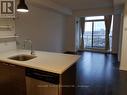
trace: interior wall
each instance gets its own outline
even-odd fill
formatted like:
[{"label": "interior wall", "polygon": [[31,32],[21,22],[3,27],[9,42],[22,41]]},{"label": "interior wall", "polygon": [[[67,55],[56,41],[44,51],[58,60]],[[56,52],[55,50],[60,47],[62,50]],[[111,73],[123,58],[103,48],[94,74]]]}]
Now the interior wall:
[{"label": "interior wall", "polygon": [[121,14],[114,14],[114,21],[113,26],[112,39],[112,53],[117,54],[118,54],[119,50],[119,41],[120,35],[119,37],[121,30],[120,32],[121,19]]},{"label": "interior wall", "polygon": [[123,18],[124,13],[123,10],[123,6],[122,6],[119,8],[115,9],[114,14],[114,24],[113,22],[114,26],[113,29],[113,33],[112,42],[113,40],[112,45],[112,53],[117,54],[118,55],[118,59],[119,63],[121,60],[121,56],[122,42],[123,27],[123,20],[124,16]]},{"label": "interior wall", "polygon": [[119,44],[118,55],[118,59],[120,63],[121,61],[121,56],[122,44],[123,31],[123,17],[124,19],[123,15],[123,11],[121,14],[121,23],[120,21],[121,25],[120,23],[120,29],[119,40]]},{"label": "interior wall", "polygon": [[78,16],[76,17],[83,16],[93,16],[104,15],[108,15],[113,14],[113,8],[100,8],[98,9],[91,9],[81,10],[73,11],[73,15]]},{"label": "interior wall", "polygon": [[122,40],[122,46],[121,53],[121,57],[120,70],[127,70],[127,4],[126,2],[124,14],[124,19],[123,30],[123,34],[122,37],[123,35]]},{"label": "interior wall", "polygon": [[75,50],[75,17],[73,16],[67,16],[67,23],[66,27],[67,25],[66,29],[67,29],[65,33],[66,33],[65,46],[65,51],[70,51],[74,52]]},{"label": "interior wall", "polygon": [[34,50],[50,51],[53,52],[63,52],[64,50],[64,43],[65,33],[64,33],[66,29],[65,28],[66,20],[66,16],[65,16],[61,14],[45,8],[41,8],[41,9],[36,7],[32,5],[29,5],[29,9],[30,11],[29,13],[21,14],[17,14],[16,23],[16,34],[20,36],[18,40],[18,47],[21,48],[23,47],[23,41],[26,39],[31,39],[33,43],[33,46]]},{"label": "interior wall", "polygon": [[80,23],[80,19],[81,18],[77,17],[75,19],[75,51],[79,49],[80,47],[80,40],[81,40],[80,36],[81,34],[80,29],[80,25],[79,21]]},{"label": "interior wall", "polygon": [[126,2],[124,13],[124,20],[123,29],[123,33],[122,37],[123,35],[122,40],[122,45],[121,58],[120,69],[123,70],[127,70],[127,4]]}]

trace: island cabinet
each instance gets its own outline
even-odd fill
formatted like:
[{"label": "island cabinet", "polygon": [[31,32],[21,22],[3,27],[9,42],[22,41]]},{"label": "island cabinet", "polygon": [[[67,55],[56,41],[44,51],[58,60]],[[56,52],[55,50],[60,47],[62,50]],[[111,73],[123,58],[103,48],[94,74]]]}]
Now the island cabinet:
[{"label": "island cabinet", "polygon": [[12,63],[0,62],[0,95],[76,95],[76,64],[74,64],[71,66],[61,74],[51,72],[47,71],[40,70],[33,68],[24,67],[11,64]]},{"label": "island cabinet", "polygon": [[27,91],[27,95],[59,95],[59,74],[57,74],[50,72],[39,70],[31,68],[26,68],[26,83]]},{"label": "island cabinet", "polygon": [[31,68],[26,68],[26,77],[27,75],[26,79],[27,91],[27,95],[76,95],[76,64],[73,65],[62,73],[63,74],[60,74],[44,71]]},{"label": "island cabinet", "polygon": [[4,62],[0,62],[0,95],[26,95],[26,87],[25,72],[25,68],[20,66],[15,65],[8,63]]},{"label": "island cabinet", "polygon": [[77,88],[76,79],[76,67],[77,63],[74,64],[64,72],[61,76],[61,86],[62,84],[61,90],[61,94],[59,95],[76,95],[76,86]]}]

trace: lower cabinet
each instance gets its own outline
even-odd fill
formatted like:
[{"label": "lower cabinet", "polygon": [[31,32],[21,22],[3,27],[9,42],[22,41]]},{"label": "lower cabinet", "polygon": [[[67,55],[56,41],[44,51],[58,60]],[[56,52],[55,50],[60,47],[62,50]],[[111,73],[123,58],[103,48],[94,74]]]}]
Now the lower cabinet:
[{"label": "lower cabinet", "polygon": [[[11,63],[0,62],[0,95],[75,95],[76,87],[75,88],[76,84],[76,66],[75,64],[72,66],[61,75],[49,72],[37,70],[35,69],[27,68],[20,66],[9,64]],[[65,87],[68,86],[70,87]],[[72,86],[74,87],[71,87]]]},{"label": "lower cabinet", "polygon": [[26,79],[27,95],[76,95],[76,64],[73,65],[61,75],[49,72],[37,70],[36,69],[26,68],[26,75],[27,75]]},{"label": "lower cabinet", "polygon": [[[69,68],[67,68],[69,69],[65,71],[61,76],[61,82],[62,88],[60,89],[62,89],[61,93],[62,91],[61,95],[76,95],[76,90],[77,86],[76,81],[76,64],[74,64]],[[66,88],[66,86],[67,86],[67,87]]]},{"label": "lower cabinet", "polygon": [[27,95],[59,95],[59,89],[58,85],[57,85],[51,83],[36,79],[28,77],[26,77],[26,83],[27,91]]},{"label": "lower cabinet", "polygon": [[0,95],[26,95],[26,87],[25,72],[25,68],[15,65],[9,64],[4,62],[0,62]]}]

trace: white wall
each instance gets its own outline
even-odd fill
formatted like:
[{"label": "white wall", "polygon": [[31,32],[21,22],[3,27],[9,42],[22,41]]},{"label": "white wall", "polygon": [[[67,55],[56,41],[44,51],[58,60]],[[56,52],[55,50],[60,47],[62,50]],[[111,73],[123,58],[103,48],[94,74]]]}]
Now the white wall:
[{"label": "white wall", "polygon": [[113,8],[100,8],[98,9],[91,9],[81,10],[73,11],[73,15],[78,16],[78,17],[81,16],[93,16],[104,15],[108,15],[113,13]]},{"label": "white wall", "polygon": [[117,54],[118,54],[118,59],[120,63],[121,59],[121,54],[122,40],[123,26],[123,14],[124,14],[123,10],[123,6],[122,5],[119,9],[117,8],[114,12],[114,24],[113,22],[114,25],[113,30],[112,43],[112,53]]},{"label": "white wall", "polygon": [[122,44],[123,31],[123,17],[124,19],[123,15],[123,11],[121,14],[121,23],[120,21],[121,25],[120,23],[120,29],[119,40],[119,44],[118,55],[118,59],[120,63],[121,61],[121,56]]},{"label": "white wall", "polygon": [[121,58],[120,69],[123,70],[127,70],[127,2],[125,6],[124,17],[124,21],[123,30],[123,34],[122,37],[123,35],[122,41],[122,45]]},{"label": "white wall", "polygon": [[67,29],[65,33],[66,33],[65,36],[66,34],[65,45],[65,51],[73,51],[71,52],[75,51],[75,17],[73,16],[67,16]]},{"label": "white wall", "polygon": [[34,5],[29,5],[29,8],[30,12],[25,14],[17,14],[16,23],[16,33],[21,37],[18,40],[21,48],[23,41],[23,40],[27,39],[31,39],[33,43],[33,48],[36,50],[52,51],[55,52],[62,52],[64,49],[64,41],[65,35],[64,33],[65,31],[66,17],[63,15],[48,9],[44,8],[39,8],[32,6]]},{"label": "white wall", "polygon": [[117,54],[118,54],[118,60],[120,63],[121,59],[121,51],[122,47],[121,49],[122,45],[122,40],[123,26],[123,14],[122,10],[119,14],[115,14],[114,17],[114,25],[113,30],[112,43],[112,53]]},{"label": "white wall", "polygon": [[112,40],[112,53],[117,54],[118,54],[119,48],[119,39],[120,37],[119,36],[121,31],[120,30],[121,18],[121,14],[115,14],[114,17],[113,29]]}]

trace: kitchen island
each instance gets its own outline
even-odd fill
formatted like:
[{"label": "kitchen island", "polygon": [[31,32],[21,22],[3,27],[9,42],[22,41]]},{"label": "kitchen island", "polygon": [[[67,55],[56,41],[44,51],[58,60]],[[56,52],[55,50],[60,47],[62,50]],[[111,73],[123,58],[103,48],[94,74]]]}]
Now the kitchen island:
[{"label": "kitchen island", "polygon": [[[26,95],[26,91],[27,93],[27,95],[35,95],[33,94],[40,95],[46,95],[44,94],[51,95],[74,95],[75,93],[75,88],[76,76],[75,78],[76,70],[76,62],[79,58],[81,56],[75,55],[63,54],[59,53],[55,53],[40,51],[35,51],[35,58],[25,61],[20,61],[9,59],[10,57],[24,54],[26,55],[30,55],[30,51],[24,50],[14,50],[6,52],[0,54],[0,70],[1,68],[0,75],[1,73],[0,81],[0,85],[4,87],[1,88],[0,94],[9,95]],[[48,83],[48,85],[54,85],[54,86],[52,90],[51,87],[47,89],[41,86],[45,86],[43,84],[45,84]],[[38,88],[36,87],[37,85],[38,87]],[[6,85],[8,86],[3,86]],[[27,87],[27,92],[26,90]],[[38,81],[39,79],[39,83]],[[5,91],[6,89],[6,93]]]}]

